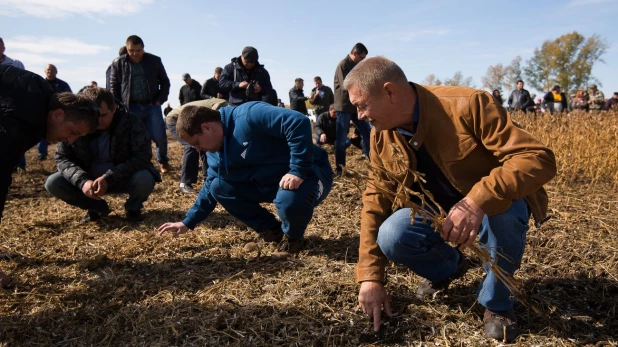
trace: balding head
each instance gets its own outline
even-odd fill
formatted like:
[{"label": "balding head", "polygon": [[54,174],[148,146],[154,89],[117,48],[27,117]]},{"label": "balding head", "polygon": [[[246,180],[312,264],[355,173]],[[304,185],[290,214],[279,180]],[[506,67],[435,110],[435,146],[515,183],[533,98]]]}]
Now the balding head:
[{"label": "balding head", "polygon": [[47,79],[50,80],[55,80],[56,78],[57,72],[57,68],[52,64],[48,64],[45,69],[44,71]]},{"label": "balding head", "polygon": [[372,95],[381,91],[385,83],[388,82],[399,85],[409,83],[402,69],[395,62],[381,56],[369,58],[362,61],[352,69],[345,79],[344,84],[344,89],[349,90],[356,87],[360,93],[364,95]]},{"label": "balding head", "polygon": [[351,103],[357,107],[359,119],[366,120],[372,124],[376,131],[386,130],[401,127],[412,130],[413,113],[416,97],[416,93],[413,87],[409,84],[403,71],[397,64],[384,57],[374,57],[366,59],[353,68],[344,81],[344,88],[348,91]]}]

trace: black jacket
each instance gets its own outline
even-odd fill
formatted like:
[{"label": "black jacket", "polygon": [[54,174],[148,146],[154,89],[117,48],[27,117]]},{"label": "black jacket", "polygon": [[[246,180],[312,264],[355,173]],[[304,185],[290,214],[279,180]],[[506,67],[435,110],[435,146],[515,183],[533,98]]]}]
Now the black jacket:
[{"label": "black jacket", "polygon": [[20,69],[9,65],[0,65],[0,218],[1,218],[8,190],[12,180],[11,174],[13,169],[17,164],[20,156],[46,136],[47,117],[50,98],[54,92],[51,86],[40,76],[29,71]]},{"label": "black jacket", "polygon": [[223,99],[228,101],[229,97],[229,93],[223,92],[222,93],[219,87],[219,82],[213,77],[207,80],[206,80],[201,90],[201,96],[204,100],[212,98],[217,98],[217,93],[219,93],[223,94]]},{"label": "black jacket", "polygon": [[266,95],[262,96],[262,101],[263,101],[270,104],[274,106],[278,106],[278,97],[277,93],[275,89],[271,89],[271,91]]},{"label": "black jacket", "polygon": [[307,115],[308,113],[305,101],[308,99],[304,96],[303,90],[300,90],[295,87],[294,87],[289,90],[290,107],[291,109],[299,112],[303,114]]},{"label": "black jacket", "polygon": [[[161,182],[161,176],[151,163],[152,154],[151,141],[144,123],[136,116],[127,112],[125,108],[119,106],[109,129],[110,133],[110,144],[111,156],[114,167],[103,175],[110,186],[127,179],[134,173],[143,169],[150,171],[157,182]],[[55,155],[55,159],[58,170],[70,183],[80,189],[89,178],[87,173],[92,165],[96,153],[92,152],[90,143],[97,140],[100,132],[98,131],[92,134],[78,138],[72,145],[65,142],[58,144]]]},{"label": "black jacket", "polygon": [[[145,53],[141,62],[145,72],[149,91],[151,104],[158,102],[162,104],[167,101],[170,89],[170,82],[161,60],[158,56],[149,53]],[[120,56],[113,61],[111,66],[110,81],[110,89],[114,96],[124,104],[128,106],[130,104],[131,70],[130,58],[126,54]]]},{"label": "black jacket", "polygon": [[[550,91],[546,93],[543,99],[543,103],[546,105],[547,105],[554,102],[554,97],[552,92]],[[560,93],[561,99],[560,103],[562,104],[563,110],[563,111],[567,111],[567,102],[565,93]]]},{"label": "black jacket", "polygon": [[348,91],[344,89],[343,84],[346,76],[357,64],[353,62],[351,58],[347,55],[343,60],[341,60],[337,66],[334,78],[334,98],[335,110],[351,114],[357,114],[357,108],[350,102],[349,95]]},{"label": "black jacket", "polygon": [[336,136],[336,118],[331,118],[328,111],[320,114],[317,118],[314,126],[315,132],[318,137],[322,135],[322,134],[326,134],[327,139],[326,143],[334,143]]},{"label": "black jacket", "polygon": [[315,110],[318,115],[329,110],[330,105],[334,103],[334,94],[331,88],[323,85],[320,91],[322,95],[316,93],[316,88],[312,89],[309,100],[311,104],[315,105]]},{"label": "black jacket", "polygon": [[180,105],[183,105],[189,102],[200,100],[202,100],[201,93],[202,87],[200,83],[193,79],[190,85],[184,84],[180,89],[179,97]]},{"label": "black jacket", "polygon": [[524,89],[521,90],[515,89],[509,97],[508,102],[508,106],[510,110],[524,110],[528,107],[532,100],[530,95],[528,91]]},{"label": "black jacket", "polygon": [[[229,93],[229,97],[228,101],[230,105],[239,105],[248,101],[261,101],[263,96],[268,95],[272,89],[272,86],[269,73],[263,66],[257,63],[252,70],[246,70],[242,64],[240,56],[232,59],[230,64],[226,65],[222,72],[219,82],[220,90],[224,93]],[[261,89],[260,93],[257,93],[250,98],[247,94],[247,88],[240,88],[239,84],[244,81],[250,82],[255,81],[259,82]]]}]

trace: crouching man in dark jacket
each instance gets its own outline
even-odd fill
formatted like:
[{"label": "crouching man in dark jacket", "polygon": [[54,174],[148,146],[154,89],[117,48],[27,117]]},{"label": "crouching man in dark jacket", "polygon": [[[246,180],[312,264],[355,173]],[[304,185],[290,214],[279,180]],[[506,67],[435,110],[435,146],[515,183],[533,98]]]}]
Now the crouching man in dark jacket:
[{"label": "crouching man in dark jacket", "polygon": [[[225,107],[217,111],[205,107],[185,106],[179,116],[176,126],[178,135],[199,151],[207,151],[208,175],[196,201],[182,222],[166,223],[159,228],[160,234],[169,231],[176,236],[194,228],[211,214],[218,202],[233,216],[255,230],[267,242],[281,242],[277,248],[282,252],[296,252],[302,248],[305,230],[312,217],[314,208],[326,198],[332,185],[333,175],[326,151],[312,144],[311,124],[309,119],[298,112],[273,106],[263,102],[251,102],[235,107]],[[272,202],[276,206],[280,221],[259,203]]]},{"label": "crouching man in dark jacket", "polygon": [[127,221],[136,222],[143,221],[141,211],[143,204],[154,190],[155,182],[161,182],[160,175],[151,163],[152,151],[149,137],[143,122],[134,115],[129,113],[122,105],[116,105],[113,94],[105,88],[87,89],[83,94],[97,103],[101,111],[98,131],[76,141],[72,144],[62,143],[57,148],[55,159],[59,171],[48,178],[44,186],[52,195],[71,205],[87,210],[87,215],[80,221],[83,223],[97,220],[111,212],[107,202],[101,198],[109,192],[128,192],[129,196],[125,204]]},{"label": "crouching man in dark jacket", "polygon": [[257,49],[248,45],[242,51],[241,56],[233,58],[230,64],[226,65],[222,72],[219,82],[220,93],[229,93],[229,99],[228,101],[230,105],[239,105],[245,102],[252,101],[259,101],[270,94],[272,90],[272,86],[270,76],[267,70],[258,61],[259,57]]},{"label": "crouching man in dark jacket", "polygon": [[[73,142],[79,137],[96,130],[98,124],[99,110],[92,101],[82,96],[69,93],[55,94],[51,86],[41,77],[31,72],[8,65],[0,65],[0,216],[1,220],[8,189],[12,182],[12,170],[17,164],[21,155],[44,138],[51,143],[62,141]],[[9,287],[14,282],[0,270],[0,287]]]}]

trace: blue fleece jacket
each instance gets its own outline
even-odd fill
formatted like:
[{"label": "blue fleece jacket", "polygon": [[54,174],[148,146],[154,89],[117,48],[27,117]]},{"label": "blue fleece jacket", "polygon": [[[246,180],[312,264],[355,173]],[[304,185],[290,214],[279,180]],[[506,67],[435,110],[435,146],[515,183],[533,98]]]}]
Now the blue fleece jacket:
[{"label": "blue fleece jacket", "polygon": [[217,176],[231,184],[235,182],[252,183],[268,192],[277,188],[282,177],[289,173],[304,179],[316,174],[313,167],[314,152],[324,151],[313,144],[310,120],[304,115],[295,111],[278,107],[262,102],[249,102],[241,105],[224,107],[220,110],[224,136],[222,149],[215,153],[207,153],[207,160],[209,165],[207,178],[193,206],[187,213],[183,223],[192,230],[214,210],[217,203],[210,191],[210,185]]}]

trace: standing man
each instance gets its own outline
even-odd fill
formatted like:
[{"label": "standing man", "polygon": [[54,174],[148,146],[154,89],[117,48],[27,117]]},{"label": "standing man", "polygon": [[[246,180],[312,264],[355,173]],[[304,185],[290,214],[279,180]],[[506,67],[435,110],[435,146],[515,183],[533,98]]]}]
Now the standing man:
[{"label": "standing man", "polygon": [[[468,263],[463,253],[448,243],[464,247],[472,245],[479,238],[499,266],[510,274],[514,273],[522,259],[530,214],[539,224],[546,217],[548,197],[542,186],[556,174],[555,155],[537,139],[514,124],[509,115],[487,92],[465,87],[423,86],[410,82],[397,64],[383,57],[374,57],[360,63],[344,80],[352,103],[358,107],[360,119],[366,119],[373,124],[370,179],[364,192],[361,222],[359,260],[356,271],[357,280],[360,284],[359,303],[364,312],[374,320],[374,330],[379,331],[382,307],[390,317],[391,305],[385,289],[387,264],[390,260],[404,265],[427,280],[418,287],[416,294],[419,299],[430,298],[439,291],[446,291],[452,280],[462,277],[467,271]],[[513,341],[519,334],[513,309],[514,299],[508,288],[488,269],[476,299],[485,308],[484,331],[492,339]],[[421,191],[415,179],[400,163],[407,163],[407,168],[426,174],[424,186],[448,214],[438,234],[423,216],[410,216],[411,209],[393,205],[392,197],[405,188]]]},{"label": "standing man", "polygon": [[342,169],[346,164],[346,144],[351,120],[360,133],[362,142],[362,153],[363,158],[368,158],[369,154],[369,146],[370,126],[367,122],[358,120],[357,109],[350,101],[349,95],[343,84],[348,73],[360,62],[367,56],[368,52],[367,48],[361,43],[357,43],[346,57],[340,61],[336,69],[334,80],[334,102],[337,113],[337,136],[335,144],[335,152],[336,170],[338,176],[342,174]]},{"label": "standing man", "polygon": [[[47,81],[52,87],[56,93],[68,92],[72,92],[70,86],[64,81],[56,77],[58,72],[56,67],[52,64],[48,64],[44,71]],[[43,138],[38,145],[38,160],[46,160],[48,156],[48,142]]]},{"label": "standing man", "polygon": [[191,102],[179,108],[173,109],[170,108],[166,116],[166,125],[171,134],[176,138],[183,147],[183,155],[181,167],[181,174],[179,188],[180,192],[187,194],[197,194],[198,192],[193,188],[193,184],[197,184],[200,158],[202,161],[202,168],[204,180],[206,180],[208,166],[205,153],[197,150],[178,135],[176,128],[179,115],[185,107],[194,106],[206,107],[213,110],[218,110],[227,105],[227,101],[217,98],[211,98],[209,99]]},{"label": "standing man", "polygon": [[219,82],[221,75],[223,69],[220,67],[216,67],[214,72],[214,76],[207,80],[205,82],[202,88],[201,93],[202,99],[207,99],[214,98],[223,99],[227,101],[229,97],[229,93],[222,93],[219,86]]},{"label": "standing man", "polygon": [[[22,154],[44,138],[53,143],[64,141],[72,143],[79,137],[95,131],[98,126],[99,110],[95,103],[82,95],[75,95],[71,93],[65,93],[55,94],[53,90],[43,78],[31,72],[8,65],[0,65],[0,123],[0,223],[9,187],[12,182],[12,171]],[[0,286],[5,287],[12,285],[12,280],[0,271]]]},{"label": "standing man", "polygon": [[239,57],[232,58],[231,63],[225,66],[222,72],[219,82],[220,91],[224,94],[229,92],[229,98],[228,100],[230,105],[239,105],[248,101],[259,101],[270,94],[272,87],[269,72],[258,61],[259,57],[257,49],[248,45],[242,51]]},{"label": "standing man", "polygon": [[[164,224],[159,228],[160,234],[169,231],[176,236],[194,228],[210,214],[219,202],[233,216],[253,229],[267,242],[281,242],[278,247],[279,251],[296,252],[302,248],[305,230],[312,217],[314,208],[326,198],[332,186],[332,172],[326,152],[312,143],[311,124],[309,118],[295,111],[284,109],[261,102],[250,102],[236,107],[225,107],[217,111],[201,106],[186,106],[179,116],[176,129],[179,136],[197,150],[206,151],[209,165],[207,179],[195,203],[182,222]],[[259,203],[271,202],[275,204],[280,221]]]},{"label": "standing man", "polygon": [[59,143],[55,158],[58,171],[49,176],[45,184],[46,190],[55,197],[87,211],[81,222],[85,223],[98,220],[112,212],[103,197],[109,193],[128,193],[129,196],[125,204],[126,219],[131,222],[140,222],[144,219],[141,213],[143,204],[154,190],[155,182],[161,182],[160,175],[151,163],[152,154],[151,143],[143,122],[135,115],[128,112],[123,105],[116,105],[113,94],[105,88],[88,88],[83,94],[98,105],[100,112],[98,131],[79,139],[72,143]]},{"label": "standing man", "polygon": [[129,107],[129,111],[135,114],[145,122],[150,137],[156,144],[156,152],[157,160],[160,164],[161,173],[167,173],[170,169],[169,165],[166,130],[161,108],[162,104],[167,100],[170,88],[170,82],[160,57],[144,52],[144,44],[141,38],[135,35],[130,35],[126,41],[127,54],[122,55],[113,61],[110,76],[110,89],[116,98]]},{"label": "standing man", "polygon": [[202,86],[195,80],[191,78],[190,74],[186,73],[181,77],[185,83],[180,89],[179,98],[180,104],[181,106],[187,103],[194,101],[200,100],[202,99],[201,94]]},{"label": "standing man", "polygon": [[323,85],[321,77],[317,76],[314,78],[315,88],[312,89],[309,100],[311,104],[315,106],[315,110],[317,115],[319,115],[329,110],[329,108],[334,102],[334,95],[332,90],[330,87]]},{"label": "standing man", "polygon": [[510,111],[521,111],[526,112],[527,108],[530,103],[532,99],[528,91],[524,87],[524,82],[521,80],[517,80],[516,90],[513,90],[511,94],[508,99],[508,106]]},{"label": "standing man", "polygon": [[296,78],[294,87],[290,89],[289,94],[290,104],[290,108],[305,115],[308,115],[308,113],[305,101],[309,99],[304,96],[303,90],[304,84],[304,80],[301,78]]},{"label": "standing man", "polygon": [[591,113],[598,113],[603,110],[606,102],[605,98],[603,93],[598,89],[596,84],[592,84],[589,88],[589,101],[588,99],[589,108]]},{"label": "standing man", "polygon": [[617,108],[618,108],[618,92],[614,92],[612,96],[612,98],[608,99],[605,105],[605,108],[603,108],[607,111],[611,111]]}]

